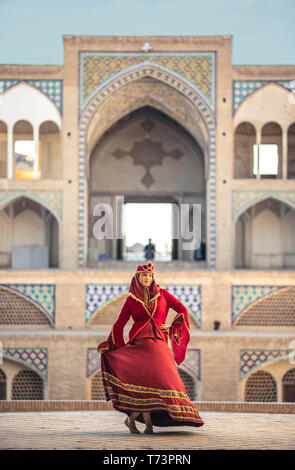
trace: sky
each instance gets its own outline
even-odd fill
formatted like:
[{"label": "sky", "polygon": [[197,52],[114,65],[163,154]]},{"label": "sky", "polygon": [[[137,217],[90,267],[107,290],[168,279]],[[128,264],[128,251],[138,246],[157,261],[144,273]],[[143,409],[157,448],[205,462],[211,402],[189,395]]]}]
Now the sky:
[{"label": "sky", "polygon": [[63,50],[63,35],[73,35],[108,36],[119,35],[123,36],[138,35],[171,36],[175,35],[184,36],[232,35],[232,65],[295,65],[295,0],[82,0],[0,0],[0,64],[22,64],[59,65],[64,63]]}]

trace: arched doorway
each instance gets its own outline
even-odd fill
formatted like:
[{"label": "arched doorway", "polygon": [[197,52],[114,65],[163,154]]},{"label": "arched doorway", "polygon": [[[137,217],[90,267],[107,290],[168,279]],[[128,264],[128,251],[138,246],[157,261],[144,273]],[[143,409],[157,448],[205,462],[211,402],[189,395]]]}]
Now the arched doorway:
[{"label": "arched doorway", "polygon": [[6,375],[2,369],[0,369],[0,400],[6,400],[7,398],[7,386],[6,381],[7,383],[7,379]]},{"label": "arched doorway", "polygon": [[286,402],[295,402],[295,368],[292,368],[285,373],[282,380],[283,392],[283,401]]},{"label": "arched doorway", "polygon": [[[145,106],[130,113],[110,127],[98,141],[90,156],[88,185],[89,191],[89,212],[88,266],[95,266],[100,259],[123,259],[125,250],[124,243],[124,233],[121,239],[117,237],[117,221],[122,217],[122,213],[115,214],[119,210],[116,197],[123,197],[124,204],[141,204],[140,209],[143,213],[149,204],[166,204],[173,208],[171,218],[172,230],[166,226],[161,218],[146,213],[143,217],[146,225],[146,237],[149,237],[148,226],[157,225],[162,233],[167,229],[167,244],[170,248],[168,259],[176,259],[193,261],[195,253],[194,236],[188,237],[190,233],[197,233],[193,223],[196,219],[192,211],[188,212],[186,233],[174,231],[184,205],[191,207],[198,204],[200,208],[200,222],[197,229],[201,229],[203,238],[205,238],[206,216],[206,199],[205,158],[201,147],[188,131],[168,115],[149,106]],[[95,233],[95,226],[99,219],[93,215],[96,207],[101,204],[108,206],[113,220],[109,237],[98,239]],[[142,222],[134,218],[134,227]],[[184,243],[192,242],[189,250]],[[173,232],[173,240],[169,232]]]},{"label": "arched doorway", "polygon": [[263,370],[259,370],[258,372],[252,373],[246,382],[245,387],[245,396],[244,400],[247,402],[277,402],[277,386],[276,382],[274,378],[270,373]]},{"label": "arched doorway", "polygon": [[34,371],[29,369],[25,369],[18,372],[14,377],[12,383],[12,400],[43,400],[44,389],[43,381],[41,377]]}]

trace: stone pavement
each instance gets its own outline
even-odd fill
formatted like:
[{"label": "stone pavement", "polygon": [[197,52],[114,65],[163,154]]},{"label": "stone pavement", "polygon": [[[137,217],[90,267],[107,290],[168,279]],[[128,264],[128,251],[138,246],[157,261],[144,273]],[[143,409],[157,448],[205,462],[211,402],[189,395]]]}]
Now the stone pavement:
[{"label": "stone pavement", "polygon": [[[115,411],[80,411],[68,412],[34,412],[0,413],[0,449],[69,450],[87,449],[98,450],[110,450],[183,449],[204,449],[208,450],[217,449],[239,450],[244,449],[280,450],[295,450],[295,414],[234,413],[226,412],[206,412],[200,413],[206,424],[200,428],[188,427],[176,427],[166,428],[154,427],[154,435],[131,435],[123,423],[126,415]],[[138,428],[142,431],[145,424],[137,423]]]}]

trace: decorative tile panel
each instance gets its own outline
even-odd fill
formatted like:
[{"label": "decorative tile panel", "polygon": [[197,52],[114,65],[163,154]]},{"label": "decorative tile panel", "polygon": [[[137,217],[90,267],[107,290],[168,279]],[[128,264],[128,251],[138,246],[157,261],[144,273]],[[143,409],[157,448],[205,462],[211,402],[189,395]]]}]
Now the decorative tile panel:
[{"label": "decorative tile panel", "polygon": [[100,352],[99,354],[95,348],[88,348],[87,350],[86,371],[86,377],[88,378],[100,370],[101,366]]},{"label": "decorative tile panel", "polygon": [[6,79],[4,80],[0,80],[0,94],[6,90],[19,83],[27,83],[35,87],[44,93],[57,107],[60,112],[62,112],[62,97],[63,85],[62,80],[12,80]]},{"label": "decorative tile panel", "polygon": [[237,317],[241,315],[244,310],[250,305],[273,292],[278,291],[285,288],[287,286],[249,286],[245,286],[240,285],[236,286],[232,286],[232,324],[236,321]]},{"label": "decorative tile panel", "polygon": [[190,372],[200,381],[201,379],[201,350],[199,349],[188,349],[186,355],[185,360],[181,363],[180,367],[186,369]]},{"label": "decorative tile panel", "polygon": [[0,207],[4,203],[8,203],[9,200],[13,200],[21,196],[25,196],[32,199],[38,203],[46,207],[56,216],[58,220],[62,220],[62,191],[48,191],[38,190],[34,191],[25,189],[23,190],[4,190],[0,191]]},{"label": "decorative tile panel", "polygon": [[201,285],[177,285],[171,284],[163,285],[161,284],[162,287],[167,290],[190,310],[197,322],[199,327],[201,326],[202,318],[201,314],[202,312]]},{"label": "decorative tile panel", "polygon": [[215,52],[160,52],[156,53],[124,52],[80,52],[80,110],[82,111],[99,89],[116,78],[123,77],[126,70],[136,70],[138,65],[154,63],[165,72],[169,71],[178,76],[189,85],[197,89],[200,94],[206,102],[212,109],[215,108]]},{"label": "decorative tile panel", "polygon": [[273,83],[281,86],[286,89],[290,91],[294,91],[294,80],[280,81],[264,80],[266,81],[248,80],[243,80],[239,81],[233,81],[233,115],[240,105],[245,99],[248,96],[254,92],[258,89],[268,84]]},{"label": "decorative tile panel", "polygon": [[244,379],[246,375],[253,371],[253,370],[266,363],[271,361],[275,361],[288,356],[291,350],[270,350],[250,349],[248,350],[240,350],[239,371],[240,376],[240,380]]},{"label": "decorative tile panel", "polygon": [[34,302],[35,305],[41,309],[42,309],[45,315],[50,318],[53,324],[55,323],[55,285],[49,284],[0,284],[0,287],[3,286],[13,291],[20,293],[25,298],[29,299]]},{"label": "decorative tile panel", "polygon": [[13,359],[23,363],[34,369],[42,375],[46,380],[48,376],[48,348],[22,348],[16,347],[18,348],[7,347],[9,348],[3,347],[3,357],[5,357]]},{"label": "decorative tile panel", "polygon": [[95,313],[99,309],[106,303],[111,300],[125,292],[128,291],[130,284],[86,284],[86,297],[85,320],[87,324],[90,319]]}]

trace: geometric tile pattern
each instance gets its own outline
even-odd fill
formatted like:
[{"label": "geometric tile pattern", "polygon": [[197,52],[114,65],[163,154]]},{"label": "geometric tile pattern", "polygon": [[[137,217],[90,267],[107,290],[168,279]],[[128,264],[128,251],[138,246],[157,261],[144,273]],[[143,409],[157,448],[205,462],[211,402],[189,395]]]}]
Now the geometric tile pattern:
[{"label": "geometric tile pattern", "polygon": [[[95,313],[100,308],[107,302],[121,294],[128,291],[130,284],[86,284],[86,291],[85,322],[88,323],[90,319]],[[167,290],[181,302],[191,311],[199,326],[201,326],[201,286],[197,285],[176,285],[172,284],[166,285],[161,284],[161,287]]]},{"label": "geometric tile pattern", "polygon": [[[216,139],[215,134],[216,112],[215,94],[216,86],[215,52],[205,54],[211,55],[210,86],[211,91],[207,97],[197,85],[185,78],[182,74],[151,60],[137,63],[134,67],[129,66],[121,72],[114,72],[112,76],[95,87],[86,99],[84,93],[84,80],[86,72],[84,65],[84,59],[88,53],[84,52],[80,54],[80,109],[79,160],[78,168],[79,178],[78,240],[78,267],[85,267],[87,262],[86,258],[85,241],[87,234],[85,211],[86,190],[85,157],[87,153],[87,129],[90,121],[102,102],[108,98],[110,94],[120,87],[142,77],[153,77],[165,83],[175,89],[189,100],[201,114],[207,127],[209,138],[208,146],[209,164],[209,192],[210,196],[209,203],[209,231],[208,268],[216,268]],[[109,53],[90,53],[99,57],[108,57]],[[174,57],[180,56],[185,57],[185,53],[172,52]],[[199,53],[190,53],[191,56],[204,56],[204,52]],[[166,57],[168,53],[161,53],[157,57],[162,56]],[[125,53],[117,53],[118,57],[123,57]],[[148,56],[136,52],[136,56]]]},{"label": "geometric tile pattern", "polygon": [[181,366],[189,371],[200,381],[201,379],[201,350],[199,349],[188,349],[186,355],[185,359],[181,364]]},{"label": "geometric tile pattern", "polygon": [[100,370],[101,366],[100,353],[95,349],[97,348],[88,348],[87,351],[86,371],[86,377],[88,378],[99,370]]},{"label": "geometric tile pattern", "polygon": [[[201,351],[198,349],[189,349],[186,354],[186,358],[181,365],[182,368],[186,369],[190,372],[199,380],[201,380]],[[101,364],[100,355],[95,348],[87,348],[86,375],[87,379],[88,378],[97,372],[101,368]]]},{"label": "geometric tile pattern", "polygon": [[261,285],[243,286],[239,285],[237,286],[232,286],[232,323],[234,323],[239,315],[245,310],[245,308],[259,299],[266,296],[272,292],[280,290],[287,286],[265,286]]},{"label": "geometric tile pattern", "polygon": [[32,301],[40,308],[44,311],[45,315],[51,319],[53,324],[55,323],[55,285],[51,284],[0,284],[0,287],[3,286],[13,291],[21,293],[23,297],[28,298]]},{"label": "geometric tile pattern", "polygon": [[80,52],[80,111],[82,111],[92,98],[102,86],[106,85],[111,79],[119,78],[127,69],[131,70],[140,64],[145,63],[149,65],[152,63],[155,64],[164,71],[167,70],[180,77],[191,86],[196,88],[203,98],[212,109],[215,109],[215,54],[211,52],[160,52],[156,53],[122,52]]},{"label": "geometric tile pattern", "polygon": [[7,202],[21,196],[26,196],[32,199],[38,203],[45,206],[55,215],[58,220],[62,220],[62,191],[49,191],[37,190],[35,191],[23,189],[21,190],[0,190],[0,207],[4,201]]},{"label": "geometric tile pattern", "polygon": [[121,294],[129,289],[129,284],[86,284],[86,298],[85,317],[85,321],[87,325],[90,319],[94,314],[100,308],[107,302]]},{"label": "geometric tile pattern", "polygon": [[290,91],[294,91],[294,80],[286,81],[279,81],[267,80],[263,81],[249,80],[242,80],[238,81],[233,81],[233,115],[239,106],[244,100],[245,98],[258,89],[270,83],[274,83],[279,85],[289,90]]},{"label": "geometric tile pattern", "polygon": [[295,191],[287,190],[278,190],[274,191],[264,190],[258,190],[242,191],[236,190],[232,192],[232,220],[236,221],[239,216],[247,209],[259,201],[267,198],[272,197],[285,203],[295,209]]},{"label": "geometric tile pattern", "polygon": [[39,348],[33,347],[35,348],[3,347],[3,357],[5,357],[13,359],[28,365],[39,372],[44,378],[48,377],[48,348]]},{"label": "geometric tile pattern", "polygon": [[270,350],[251,349],[247,350],[240,350],[239,371],[241,381],[245,376],[251,372],[256,368],[268,362],[277,360],[284,357],[288,356],[291,350]]},{"label": "geometric tile pattern", "polygon": [[171,284],[163,285],[161,284],[162,287],[167,290],[181,302],[186,308],[190,310],[194,317],[197,322],[198,326],[201,327],[202,315],[202,308],[201,289],[200,285],[182,285]]},{"label": "geometric tile pattern", "polygon": [[62,112],[62,93],[63,87],[62,80],[13,80],[5,79],[0,81],[0,94],[4,92],[7,89],[21,82],[28,83],[33,86],[37,88],[45,94],[57,107],[60,112]]}]

